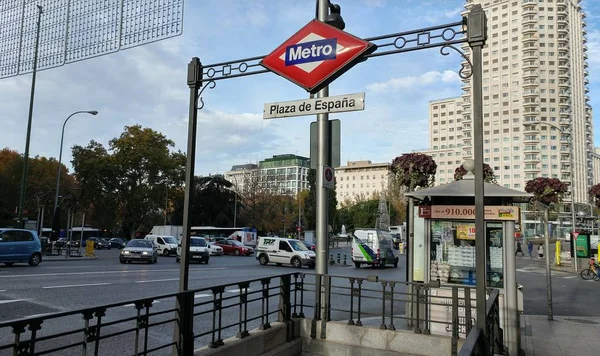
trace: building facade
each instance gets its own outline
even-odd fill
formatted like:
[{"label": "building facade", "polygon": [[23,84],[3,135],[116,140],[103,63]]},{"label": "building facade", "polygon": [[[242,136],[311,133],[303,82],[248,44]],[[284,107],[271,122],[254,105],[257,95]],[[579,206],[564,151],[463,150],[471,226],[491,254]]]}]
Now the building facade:
[{"label": "building facade", "polygon": [[338,205],[340,206],[345,203],[349,203],[359,199],[379,198],[380,193],[388,190],[389,178],[391,163],[374,163],[366,161],[348,161],[346,166],[341,166],[335,169],[336,183],[336,189]]},{"label": "building facade", "polygon": [[246,190],[251,188],[253,183],[258,180],[258,165],[254,164],[244,164],[240,165],[236,165],[232,166],[231,170],[224,173],[224,178],[234,184],[234,189],[238,192],[243,194]]},{"label": "building facade", "polygon": [[279,194],[288,194],[295,195],[304,190],[309,189],[308,174],[310,167],[310,163],[309,158],[290,154],[284,154],[280,155],[275,155],[259,162],[258,169],[261,183],[263,188],[269,189],[271,192]]},{"label": "building facade", "polygon": [[[578,0],[468,0],[465,6],[467,10],[474,4],[481,4],[486,13],[488,21],[488,39],[483,50],[483,109],[484,159],[494,170],[498,184],[523,191],[527,181],[537,177],[558,178],[569,184],[576,202],[588,202],[588,188],[600,177],[594,177],[592,110],[589,104],[585,15]],[[431,155],[435,154],[439,172],[436,183],[449,182],[448,162],[473,158],[472,123],[472,77],[463,81],[461,97],[430,102]],[[461,102],[462,119],[458,118],[454,108],[451,119],[449,109],[440,106],[453,104],[455,109]],[[461,48],[470,56],[468,43]],[[573,165],[573,176],[571,176],[571,161]],[[453,160],[447,159],[450,152]],[[461,153],[457,155],[459,144]]]}]

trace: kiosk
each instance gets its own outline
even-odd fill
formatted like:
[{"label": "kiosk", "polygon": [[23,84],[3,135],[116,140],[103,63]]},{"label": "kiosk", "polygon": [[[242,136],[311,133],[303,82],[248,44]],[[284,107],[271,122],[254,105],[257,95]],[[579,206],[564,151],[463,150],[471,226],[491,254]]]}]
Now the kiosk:
[{"label": "kiosk", "polygon": [[[451,318],[451,313],[446,306],[436,305],[436,297],[451,296],[451,286],[472,286],[471,305],[472,326],[475,324],[475,302],[476,268],[486,268],[486,287],[500,290],[500,323],[504,333],[504,341],[511,355],[517,355],[520,348],[519,321],[519,311],[523,311],[521,294],[516,282],[515,249],[515,224],[519,222],[520,208],[511,204],[528,201],[533,195],[527,193],[502,187],[491,183],[485,183],[485,230],[487,245],[486,266],[475,266],[475,242],[474,187],[473,174],[469,172],[463,179],[448,184],[404,194],[410,199],[408,207],[415,207],[409,213],[411,217],[409,228],[409,267],[412,271],[410,281],[435,284],[439,282],[441,288],[432,290],[427,312],[432,316]],[[444,325],[430,325],[429,329],[433,333],[448,333]],[[458,310],[462,320],[467,314],[463,306]],[[466,337],[466,329],[461,329],[460,337]]]}]

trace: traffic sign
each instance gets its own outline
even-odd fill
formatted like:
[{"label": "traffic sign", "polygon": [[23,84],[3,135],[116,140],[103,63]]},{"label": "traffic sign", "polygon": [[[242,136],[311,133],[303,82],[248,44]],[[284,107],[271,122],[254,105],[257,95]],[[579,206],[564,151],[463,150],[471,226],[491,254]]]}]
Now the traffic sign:
[{"label": "traffic sign", "polygon": [[329,113],[356,111],[364,110],[364,106],[365,94],[363,93],[352,94],[302,100],[271,103],[264,104],[263,119],[269,119],[289,117],[313,115]]},{"label": "traffic sign", "polygon": [[377,49],[376,45],[349,34],[332,26],[318,20],[314,19],[263,59],[260,64],[267,69],[289,80],[302,87],[311,93],[315,93],[352,67],[362,59],[364,55],[371,53]]},{"label": "traffic sign", "polygon": [[577,241],[577,238],[580,233],[578,232],[574,232],[572,233],[575,241]]},{"label": "traffic sign", "polygon": [[[339,119],[332,120],[328,120],[329,132],[329,138],[327,141],[329,146],[328,150],[329,154],[329,158],[327,162],[331,167],[336,168],[340,167],[341,163],[341,123]],[[311,169],[317,169],[318,145],[318,123],[315,121],[310,123],[310,165]]]},{"label": "traffic sign", "polygon": [[322,172],[323,176],[323,187],[329,189],[334,189],[335,187],[334,169],[331,167],[324,165],[323,166]]}]

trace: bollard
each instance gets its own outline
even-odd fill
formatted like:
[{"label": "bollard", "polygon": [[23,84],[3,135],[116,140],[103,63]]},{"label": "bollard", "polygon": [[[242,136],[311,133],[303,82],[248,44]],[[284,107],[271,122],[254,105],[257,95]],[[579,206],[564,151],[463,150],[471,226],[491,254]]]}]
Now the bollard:
[{"label": "bollard", "polygon": [[341,260],[340,253],[337,253],[337,263],[340,264]]},{"label": "bollard", "polygon": [[560,241],[556,241],[556,251],[555,249],[556,256],[555,260],[556,266],[560,266],[561,264],[561,256],[560,258],[561,252],[561,243]]},{"label": "bollard", "polygon": [[334,260],[333,255],[330,255],[329,265],[330,263],[330,265],[334,265]]},{"label": "bollard", "polygon": [[343,260],[343,265],[346,266],[347,264],[347,255],[344,255]]}]

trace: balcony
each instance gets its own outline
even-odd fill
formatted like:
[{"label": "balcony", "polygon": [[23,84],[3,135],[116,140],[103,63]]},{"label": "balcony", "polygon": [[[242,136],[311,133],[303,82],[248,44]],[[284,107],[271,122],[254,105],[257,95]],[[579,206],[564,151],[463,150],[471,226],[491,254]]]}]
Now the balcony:
[{"label": "balcony", "polygon": [[560,95],[561,99],[568,98],[570,98],[571,94],[570,90],[560,90],[559,93],[559,97]]},{"label": "balcony", "polygon": [[525,135],[530,134],[538,134],[539,132],[536,127],[536,125],[524,125],[523,132]]},{"label": "balcony", "polygon": [[530,79],[532,80],[527,80],[523,81],[523,87],[526,88],[537,87],[539,85],[539,81],[538,81],[534,79]]},{"label": "balcony", "polygon": [[570,126],[571,124],[571,119],[566,118],[562,118],[559,120],[559,124],[562,126]]},{"label": "balcony", "polygon": [[522,6],[525,10],[526,7],[533,7],[537,6],[537,0],[523,0],[522,2]]},{"label": "balcony", "polygon": [[570,71],[560,71],[558,75],[559,79],[570,79],[571,75]]},{"label": "balcony", "polygon": [[570,88],[570,81],[568,80],[560,80],[559,83],[559,88],[563,89],[567,89]]},{"label": "balcony", "polygon": [[565,164],[569,164],[570,162],[570,160],[569,155],[566,155],[562,154],[560,159],[561,163]]},{"label": "balcony", "polygon": [[558,65],[559,70],[565,70],[565,71],[569,70],[570,66],[568,61],[560,61]]},{"label": "balcony", "polygon": [[523,68],[523,70],[533,69],[537,69],[538,67],[538,66],[535,60],[531,60],[529,61],[525,61],[522,66]]},{"label": "balcony", "polygon": [[539,105],[539,101],[534,99],[527,99],[523,102],[523,106],[526,107],[534,107]]},{"label": "balcony", "polygon": [[525,135],[523,139],[523,142],[527,144],[527,143],[531,144],[532,143],[539,143],[539,136],[535,135]]},{"label": "balcony", "polygon": [[524,162],[527,163],[535,163],[540,161],[539,157],[536,155],[526,155],[524,159]]},{"label": "balcony", "polygon": [[524,99],[525,98],[537,97],[539,94],[537,90],[524,90],[523,95]]},{"label": "balcony", "polygon": [[569,33],[569,30],[567,26],[560,26],[557,31],[558,34],[561,35],[565,35]]},{"label": "balcony", "polygon": [[529,49],[524,49],[523,58],[523,60],[536,60],[538,59],[538,55],[537,51]]},{"label": "balcony", "polygon": [[524,152],[529,153],[539,153],[540,151],[540,147],[536,145],[526,145],[524,148]]},{"label": "balcony", "polygon": [[539,72],[535,70],[527,70],[523,72],[523,79],[528,79],[535,78],[539,76]]},{"label": "balcony", "polygon": [[566,16],[568,15],[568,11],[566,6],[559,6],[561,7],[557,7],[557,15],[560,16]]},{"label": "balcony", "polygon": [[525,164],[525,166],[524,171],[527,173],[532,173],[539,172],[540,170],[538,165],[534,164]]},{"label": "balcony", "polygon": [[561,173],[570,173],[570,166],[567,164],[562,164],[560,169],[561,171]]},{"label": "balcony", "polygon": [[[537,33],[537,27],[532,25],[528,25],[523,27],[522,32],[524,34],[530,34]],[[567,32],[568,34],[568,31]]]},{"label": "balcony", "polygon": [[[538,20],[536,16],[533,16],[537,13],[534,9],[534,11],[523,13],[524,17],[523,16],[522,23],[523,25],[527,25],[536,24]],[[526,15],[530,15],[531,16],[526,16]]]},{"label": "balcony", "polygon": [[567,26],[568,24],[568,18],[565,16],[560,16],[562,17],[558,17],[557,22],[558,25],[561,26]]}]

